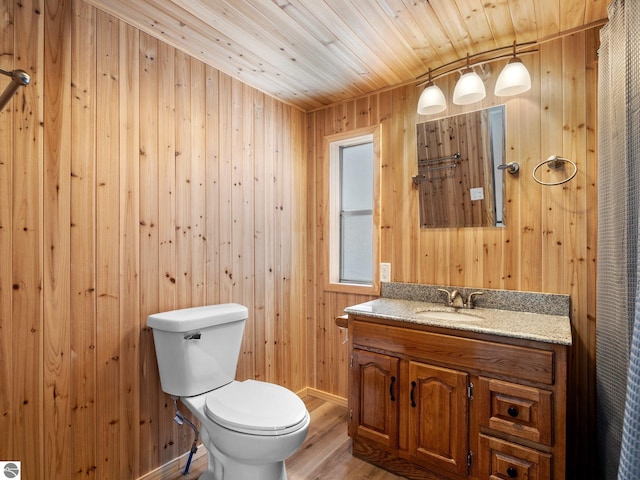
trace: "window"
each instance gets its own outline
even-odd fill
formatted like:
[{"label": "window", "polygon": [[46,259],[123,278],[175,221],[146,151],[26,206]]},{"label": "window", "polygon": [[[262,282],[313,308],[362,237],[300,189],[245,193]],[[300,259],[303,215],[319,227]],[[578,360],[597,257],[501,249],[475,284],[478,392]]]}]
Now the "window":
[{"label": "window", "polygon": [[376,144],[377,136],[374,131],[369,133],[360,132],[349,136],[341,135],[328,138],[330,171],[329,200],[329,284],[328,288],[334,290],[360,292],[364,290],[372,292],[380,287],[377,278],[377,244],[378,240],[376,210],[378,177],[377,172],[378,161]]}]

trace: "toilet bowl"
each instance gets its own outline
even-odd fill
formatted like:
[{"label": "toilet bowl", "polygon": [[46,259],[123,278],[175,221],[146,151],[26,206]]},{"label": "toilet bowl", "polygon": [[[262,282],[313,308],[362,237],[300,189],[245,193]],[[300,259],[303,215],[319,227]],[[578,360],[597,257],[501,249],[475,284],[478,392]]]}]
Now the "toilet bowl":
[{"label": "toilet bowl", "polygon": [[185,397],[180,400],[200,420],[202,441],[209,454],[209,471],[201,476],[201,480],[224,480],[231,479],[254,480],[287,480],[284,460],[298,449],[306,437],[309,428],[310,418],[305,406],[298,396],[286,389],[273,384],[251,380],[241,382],[234,382],[209,393],[192,397]]},{"label": "toilet bowl", "polygon": [[310,417],[304,403],[296,394],[281,386],[253,380],[238,381],[234,380],[244,327],[248,314],[247,308],[237,304],[225,304],[177,310],[150,315],[146,323],[153,331],[162,391],[179,398],[200,422],[202,442],[208,453],[209,469],[198,478],[202,480],[287,480],[284,460],[299,448],[308,433]]}]

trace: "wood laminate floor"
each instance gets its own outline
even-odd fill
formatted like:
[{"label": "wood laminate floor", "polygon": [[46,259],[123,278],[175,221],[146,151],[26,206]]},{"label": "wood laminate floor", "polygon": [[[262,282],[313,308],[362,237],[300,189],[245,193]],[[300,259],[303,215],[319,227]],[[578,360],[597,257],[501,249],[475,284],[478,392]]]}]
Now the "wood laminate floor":
[{"label": "wood laminate floor", "polygon": [[[343,407],[312,397],[305,397],[304,400],[311,415],[311,424],[306,440],[298,451],[286,461],[288,480],[404,480],[400,477],[353,457],[350,451],[350,440],[347,434],[347,409]],[[189,475],[176,477],[175,480],[186,480],[197,479],[205,466],[198,465]]]}]

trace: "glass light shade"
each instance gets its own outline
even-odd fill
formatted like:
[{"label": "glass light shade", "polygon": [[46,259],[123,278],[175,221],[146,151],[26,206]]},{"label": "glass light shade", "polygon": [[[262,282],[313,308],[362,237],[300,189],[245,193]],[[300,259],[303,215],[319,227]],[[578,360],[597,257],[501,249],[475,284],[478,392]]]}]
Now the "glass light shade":
[{"label": "glass light shade", "polygon": [[453,95],[453,103],[457,105],[467,105],[482,100],[486,95],[486,91],[482,79],[472,70],[468,68],[462,74],[455,87]]},{"label": "glass light shade", "polygon": [[447,106],[445,97],[441,89],[436,85],[431,82],[429,82],[421,94],[418,102],[417,113],[421,115],[426,115],[438,113],[444,111]]},{"label": "glass light shade", "polygon": [[529,72],[520,59],[514,57],[504,68],[498,78],[495,87],[495,95],[500,96],[507,96],[516,95],[528,91],[531,87],[531,80]]}]

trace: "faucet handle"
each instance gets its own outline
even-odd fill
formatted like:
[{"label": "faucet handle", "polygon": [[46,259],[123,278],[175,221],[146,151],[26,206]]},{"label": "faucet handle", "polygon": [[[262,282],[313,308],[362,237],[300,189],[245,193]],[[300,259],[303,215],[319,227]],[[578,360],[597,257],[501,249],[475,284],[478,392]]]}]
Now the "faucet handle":
[{"label": "faucet handle", "polygon": [[452,293],[447,290],[442,288],[438,288],[437,290],[446,294],[447,296],[447,301],[450,305],[453,301],[453,297]]},{"label": "faucet handle", "polygon": [[467,301],[465,305],[466,308],[473,309],[475,305],[474,302],[473,297],[477,295],[482,295],[485,293],[481,291],[470,292],[467,298]]}]

